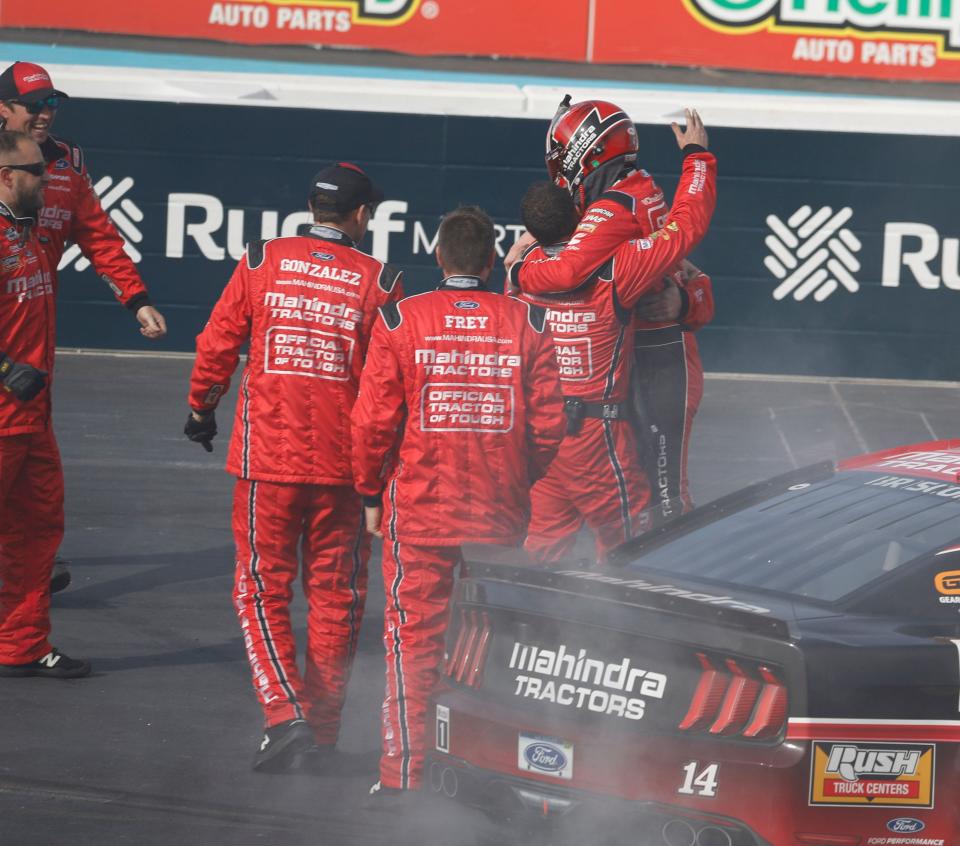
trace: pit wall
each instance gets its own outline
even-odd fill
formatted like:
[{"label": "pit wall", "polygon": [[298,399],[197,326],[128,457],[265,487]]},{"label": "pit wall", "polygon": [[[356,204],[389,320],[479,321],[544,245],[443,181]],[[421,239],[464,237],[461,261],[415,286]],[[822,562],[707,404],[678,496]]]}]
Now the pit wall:
[{"label": "pit wall", "polygon": [[[460,204],[480,204],[497,220],[501,255],[520,232],[518,205],[526,185],[544,177],[542,147],[547,121],[567,87],[577,99],[600,96],[620,102],[638,122],[642,163],[670,193],[676,184],[681,159],[667,125],[685,104],[701,107],[720,163],[719,204],[710,233],[692,258],[713,277],[717,311],[714,323],[699,333],[705,366],[712,371],[956,380],[959,341],[955,326],[960,294],[960,174],[953,155],[959,119],[943,103],[627,86],[601,89],[583,84],[485,78],[449,82],[419,78],[262,74],[134,71],[65,66],[52,71],[58,84],[74,95],[58,116],[57,133],[82,143],[97,188],[127,239],[153,297],[169,318],[170,334],[160,348],[188,352],[248,240],[291,233],[308,218],[304,207],[310,175],[325,162],[347,160],[360,163],[386,191],[364,248],[404,268],[408,293],[426,290],[438,281],[433,252],[440,216]],[[141,341],[96,275],[75,251],[65,256],[60,275],[58,342],[67,347],[158,349]]]}]

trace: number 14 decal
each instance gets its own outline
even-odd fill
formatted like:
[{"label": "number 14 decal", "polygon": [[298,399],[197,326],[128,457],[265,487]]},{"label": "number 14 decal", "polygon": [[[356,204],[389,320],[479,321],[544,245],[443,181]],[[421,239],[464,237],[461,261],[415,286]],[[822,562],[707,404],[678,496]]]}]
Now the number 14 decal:
[{"label": "number 14 decal", "polygon": [[692,761],[682,767],[685,774],[684,783],[676,790],[679,794],[715,797],[718,789],[718,778],[719,764],[713,763],[706,766],[698,773],[700,762]]}]

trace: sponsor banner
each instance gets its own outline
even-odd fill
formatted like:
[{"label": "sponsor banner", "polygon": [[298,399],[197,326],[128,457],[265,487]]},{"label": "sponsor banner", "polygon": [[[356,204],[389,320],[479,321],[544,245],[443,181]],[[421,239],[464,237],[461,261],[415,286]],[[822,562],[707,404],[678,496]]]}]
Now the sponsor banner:
[{"label": "sponsor banner", "polygon": [[960,81],[960,5],[950,0],[714,0],[678,0],[656,4],[656,10],[642,16],[634,25],[624,25],[637,17],[635,5],[628,0],[607,0],[596,4],[596,37],[592,52],[593,61],[616,63],[652,63],[703,66],[794,74],[862,77],[893,80]]},{"label": "sponsor banner", "polygon": [[815,742],[812,749],[810,805],[853,805],[933,808],[934,801],[935,745],[849,742]]},{"label": "sponsor banner", "polygon": [[314,45],[385,50],[415,55],[471,55],[603,63],[691,65],[796,74],[955,82],[960,80],[960,6],[953,0],[676,0],[653,4],[640,15],[632,0],[556,0],[547,13],[538,4],[491,0],[481,4],[439,0],[173,0],[160,4],[118,3],[100,0],[80,4],[66,0],[49,0],[41,6],[28,0],[6,0],[0,7],[0,27],[48,28],[54,20],[58,29],[255,44]]},{"label": "sponsor banner", "polygon": [[[142,341],[78,249],[68,249],[60,265],[58,342],[68,347],[194,350],[194,340],[249,240],[293,235],[311,216],[304,210],[310,175],[329,161],[357,161],[384,190],[387,198],[377,208],[362,249],[403,269],[406,293],[419,293],[439,283],[435,249],[441,215],[461,204],[480,204],[495,218],[497,255],[501,258],[524,230],[519,218],[519,201],[530,182],[546,177],[542,149],[547,120],[313,110],[271,107],[75,99],[59,111],[56,130],[83,144],[96,187],[159,306],[166,309],[171,334],[158,345]],[[955,317],[960,295],[960,226],[955,208],[960,186],[953,138],[720,128],[710,130],[720,163],[719,205],[709,233],[692,260],[712,276],[717,316],[697,337],[706,370],[956,380],[960,346]],[[282,326],[285,309],[311,315],[314,329],[333,333],[344,316],[316,311],[311,301],[330,284],[353,288],[322,256],[322,250],[297,272],[304,282],[272,305]],[[680,158],[668,128],[641,124],[638,128],[642,162],[671,197],[679,176]],[[430,382],[465,375],[494,384],[509,362],[464,360],[431,362]],[[573,379],[589,370],[589,351],[564,343],[563,357]],[[476,310],[459,306],[456,319],[467,327]],[[490,285],[499,290],[504,278],[499,261]],[[937,465],[937,456],[909,458]]]},{"label": "sponsor banner", "polygon": [[506,0],[487,0],[483,3],[465,3],[454,0],[250,0],[246,2],[222,2],[211,0],[167,0],[163,3],[118,3],[113,0],[89,0],[80,4],[69,0],[49,0],[41,7],[28,0],[6,0],[0,7],[0,27],[50,28],[172,38],[188,38],[252,44],[301,44],[385,50],[418,55],[462,55],[528,57],[562,60],[582,60],[587,44],[586,0],[559,0],[551,5],[547,16],[539,5]]}]

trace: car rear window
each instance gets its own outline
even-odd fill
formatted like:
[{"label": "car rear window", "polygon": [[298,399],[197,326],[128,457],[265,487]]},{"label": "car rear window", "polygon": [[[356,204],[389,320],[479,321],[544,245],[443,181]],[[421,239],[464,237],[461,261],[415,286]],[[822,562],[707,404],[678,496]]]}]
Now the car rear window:
[{"label": "car rear window", "polygon": [[638,567],[705,578],[833,603],[919,557],[954,544],[960,539],[960,486],[912,478],[850,471],[821,482],[797,484],[781,494],[728,515],[642,554],[635,563]]}]

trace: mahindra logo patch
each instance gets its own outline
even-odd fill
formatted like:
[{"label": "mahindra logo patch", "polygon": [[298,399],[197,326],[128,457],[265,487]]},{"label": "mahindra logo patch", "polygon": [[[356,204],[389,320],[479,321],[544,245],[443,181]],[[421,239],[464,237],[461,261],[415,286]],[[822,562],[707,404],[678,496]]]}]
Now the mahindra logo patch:
[{"label": "mahindra logo patch", "polygon": [[861,242],[845,225],[852,216],[852,209],[846,207],[835,213],[831,207],[825,206],[814,212],[810,206],[803,206],[785,221],[772,214],[765,220],[772,233],[764,241],[770,253],[764,260],[765,267],[781,282],[773,292],[774,299],[780,300],[792,294],[794,299],[799,301],[811,296],[819,303],[842,287],[852,294],[859,290],[859,283],[852,274],[859,272],[861,265],[856,255],[862,248]]},{"label": "mahindra logo patch", "polygon": [[[135,245],[143,241],[143,235],[139,227],[145,217],[142,211],[127,195],[134,184],[133,178],[127,177],[114,184],[113,178],[105,175],[94,184],[94,190],[100,198],[101,204],[118,230],[124,241],[124,250],[134,263],[139,263],[143,258]],[[81,272],[90,266],[90,262],[82,254],[79,245],[73,244],[64,253],[58,266],[58,270],[63,270],[75,262],[75,269]]]}]

